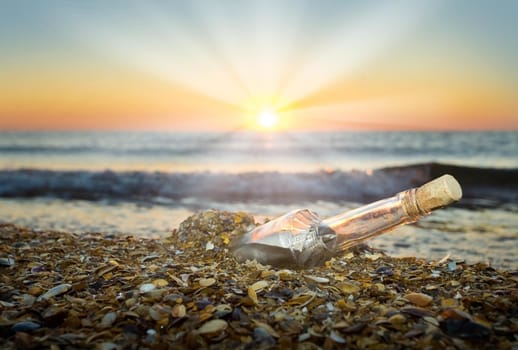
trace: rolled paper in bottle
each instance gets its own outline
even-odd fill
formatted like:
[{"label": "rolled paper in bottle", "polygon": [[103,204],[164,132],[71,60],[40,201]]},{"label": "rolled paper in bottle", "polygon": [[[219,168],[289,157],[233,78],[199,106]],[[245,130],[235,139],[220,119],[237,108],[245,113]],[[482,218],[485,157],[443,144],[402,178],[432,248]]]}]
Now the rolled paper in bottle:
[{"label": "rolled paper in bottle", "polygon": [[454,177],[448,174],[446,174],[423,185],[416,190],[416,198],[419,208],[424,211],[429,212],[437,208],[444,207],[462,198],[462,190],[460,185]]}]

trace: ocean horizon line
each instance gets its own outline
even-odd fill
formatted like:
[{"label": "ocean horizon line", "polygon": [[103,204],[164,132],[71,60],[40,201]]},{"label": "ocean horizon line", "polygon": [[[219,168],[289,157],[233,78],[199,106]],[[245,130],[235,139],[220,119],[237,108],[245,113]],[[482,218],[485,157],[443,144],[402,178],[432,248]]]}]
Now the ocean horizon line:
[{"label": "ocean horizon line", "polygon": [[320,129],[315,130],[303,129],[286,129],[274,130],[268,129],[264,130],[251,128],[249,129],[217,129],[213,130],[201,129],[163,129],[159,128],[139,129],[110,128],[104,129],[92,129],[88,128],[80,129],[63,129],[23,128],[10,128],[0,129],[0,134],[5,133],[35,133],[33,134],[46,133],[72,133],[95,133],[106,134],[133,133],[137,134],[142,133],[173,134],[201,134],[242,133],[265,134],[300,133],[330,134],[343,133],[518,133],[518,125],[514,128],[467,128],[463,129],[433,128],[402,128],[386,129],[368,128]]}]

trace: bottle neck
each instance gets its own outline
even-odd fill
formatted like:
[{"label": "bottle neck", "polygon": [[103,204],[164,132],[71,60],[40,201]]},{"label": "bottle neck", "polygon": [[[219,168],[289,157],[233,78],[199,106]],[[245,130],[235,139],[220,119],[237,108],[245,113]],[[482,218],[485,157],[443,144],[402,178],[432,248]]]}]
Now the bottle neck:
[{"label": "bottle neck", "polygon": [[322,221],[318,229],[320,235],[328,235],[332,233],[336,235],[336,239],[328,242],[333,245],[328,248],[336,252],[344,250],[361,242],[389,231],[399,226],[417,221],[423,216],[427,215],[429,212],[419,207],[416,197],[416,189],[411,189],[399,193],[392,197],[378,201],[362,207],[329,218]]},{"label": "bottle neck", "polygon": [[410,219],[414,219],[415,222],[421,217],[430,214],[431,210],[427,210],[419,206],[419,202],[417,198],[417,188],[413,188],[399,193],[395,197],[400,196],[403,209],[406,214]]}]

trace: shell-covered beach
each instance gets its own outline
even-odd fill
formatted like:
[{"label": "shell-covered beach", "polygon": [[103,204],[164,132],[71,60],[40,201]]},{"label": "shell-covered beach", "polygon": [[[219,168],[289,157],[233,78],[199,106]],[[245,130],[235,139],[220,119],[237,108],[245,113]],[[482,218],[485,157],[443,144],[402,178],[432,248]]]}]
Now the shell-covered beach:
[{"label": "shell-covered beach", "polygon": [[254,224],[254,218],[244,213],[209,210],[191,216],[167,237],[159,239],[97,233],[76,234],[28,229],[7,224],[1,226],[0,265],[0,347],[28,349],[37,348],[66,349],[80,348],[109,349],[163,348],[310,349],[348,348],[353,349],[417,348],[440,349],[511,349],[518,347],[518,272],[495,269],[485,263],[469,264],[457,259],[426,260],[415,258],[394,258],[363,245],[329,260],[322,266],[308,270],[280,269],[250,261],[242,264],[236,262],[228,249],[230,242]]}]

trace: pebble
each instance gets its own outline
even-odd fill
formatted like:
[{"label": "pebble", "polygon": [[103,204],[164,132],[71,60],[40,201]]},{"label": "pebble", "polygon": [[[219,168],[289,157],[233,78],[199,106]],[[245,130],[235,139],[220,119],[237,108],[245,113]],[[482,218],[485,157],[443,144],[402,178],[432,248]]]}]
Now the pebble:
[{"label": "pebble", "polygon": [[154,290],[157,287],[152,283],[144,283],[146,284],[142,284],[139,289],[140,293],[143,294],[148,293]]},{"label": "pebble", "polygon": [[4,266],[9,267],[14,265],[15,261],[13,258],[9,257],[5,258],[0,258],[0,266]]},{"label": "pebble", "polygon": [[30,321],[23,321],[17,323],[12,326],[12,330],[15,332],[31,332],[40,328],[42,326],[38,323]]}]

